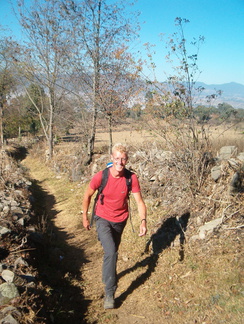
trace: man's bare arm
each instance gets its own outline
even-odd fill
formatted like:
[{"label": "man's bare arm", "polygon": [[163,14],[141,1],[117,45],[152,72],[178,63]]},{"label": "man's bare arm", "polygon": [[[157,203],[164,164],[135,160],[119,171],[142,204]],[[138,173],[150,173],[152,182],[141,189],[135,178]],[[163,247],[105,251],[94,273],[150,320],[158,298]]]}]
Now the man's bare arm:
[{"label": "man's bare arm", "polygon": [[91,229],[90,222],[88,218],[88,212],[91,200],[91,198],[95,192],[92,188],[88,187],[84,195],[83,202],[83,226],[88,230],[90,230]]},{"label": "man's bare arm", "polygon": [[146,235],[147,231],[147,221],[146,223],[147,211],[146,206],[143,200],[142,196],[140,192],[136,192],[138,193],[133,193],[133,195],[136,201],[138,207],[138,211],[140,219],[140,231],[139,236],[143,236]]}]

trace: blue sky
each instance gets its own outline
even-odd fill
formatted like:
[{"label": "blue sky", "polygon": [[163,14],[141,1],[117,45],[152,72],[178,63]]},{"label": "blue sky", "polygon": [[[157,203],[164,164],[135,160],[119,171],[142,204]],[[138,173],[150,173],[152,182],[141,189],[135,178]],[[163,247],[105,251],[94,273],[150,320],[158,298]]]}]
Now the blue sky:
[{"label": "blue sky", "polygon": [[[140,39],[140,44],[136,45],[140,51],[143,47],[142,44],[148,42],[156,45],[154,49],[156,53],[154,57],[154,61],[156,65],[156,76],[159,81],[164,81],[168,73],[170,73],[170,67],[165,60],[166,50],[159,36],[162,32],[166,37],[176,31],[175,22],[175,17],[187,18],[191,22],[186,26],[185,33],[187,40],[191,41],[193,37],[197,38],[201,35],[205,37],[205,43],[201,46],[199,54],[198,66],[202,72],[198,80],[210,84],[219,84],[233,82],[237,82],[244,85],[244,0],[138,0],[134,8],[142,13],[139,19],[141,23]],[[10,5],[8,0],[0,0],[0,25],[7,26],[13,30],[13,34],[18,33],[18,27]],[[12,1],[16,4],[16,0]],[[146,74],[150,72],[145,71]]]},{"label": "blue sky", "polygon": [[176,31],[175,23],[174,21],[176,17],[186,18],[190,21],[185,30],[187,40],[192,40],[192,37],[205,36],[205,43],[200,47],[198,65],[202,72],[200,76],[199,80],[208,84],[219,84],[231,82],[237,82],[244,85],[244,0],[139,0],[135,8],[141,11],[140,22],[146,21],[142,24],[141,35],[142,41],[152,43],[156,45],[156,55],[155,60],[157,67],[157,78],[164,79],[164,71],[169,72],[169,67],[165,62],[164,58],[166,54],[163,44],[159,40],[159,34],[162,33],[169,35]]}]

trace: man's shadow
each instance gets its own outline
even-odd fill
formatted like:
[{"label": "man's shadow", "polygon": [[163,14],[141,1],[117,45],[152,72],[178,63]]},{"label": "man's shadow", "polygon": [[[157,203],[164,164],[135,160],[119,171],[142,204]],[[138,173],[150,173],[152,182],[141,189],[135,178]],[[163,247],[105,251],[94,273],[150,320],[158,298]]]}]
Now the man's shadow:
[{"label": "man's shadow", "polygon": [[152,251],[151,255],[140,261],[130,268],[125,270],[118,274],[118,279],[131,272],[141,267],[147,267],[145,272],[136,278],[127,289],[116,299],[117,307],[120,307],[126,299],[132,292],[146,281],[151,275],[155,270],[160,253],[174,242],[176,237],[179,235],[180,246],[179,251],[179,261],[184,261],[184,253],[185,233],[190,215],[190,213],[188,212],[180,216],[179,218],[175,216],[171,217],[164,221],[159,229],[150,238],[146,245],[144,253],[149,252],[149,248],[152,243]]}]

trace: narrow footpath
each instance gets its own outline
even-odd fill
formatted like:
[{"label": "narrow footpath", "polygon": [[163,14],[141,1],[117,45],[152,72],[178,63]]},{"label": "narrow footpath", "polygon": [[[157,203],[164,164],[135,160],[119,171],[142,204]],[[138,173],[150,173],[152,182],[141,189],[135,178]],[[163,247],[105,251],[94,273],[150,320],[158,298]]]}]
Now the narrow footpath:
[{"label": "narrow footpath", "polygon": [[49,269],[45,275],[47,285],[51,287],[47,305],[51,323],[67,323],[68,319],[75,324],[84,323],[118,323],[122,324],[139,323],[162,323],[162,313],[153,300],[147,300],[145,293],[150,286],[144,285],[155,269],[156,264],[149,257],[141,256],[145,240],[138,244],[136,233],[130,240],[131,232],[131,226],[127,225],[128,236],[125,231],[124,244],[121,245],[121,251],[118,263],[118,269],[120,281],[118,289],[115,309],[104,311],[103,306],[103,287],[101,280],[102,248],[97,240],[95,228],[88,232],[82,228],[82,218],[81,205],[83,193],[85,188],[76,183],[70,183],[65,176],[57,176],[43,163],[38,159],[28,155],[21,163],[27,169],[31,178],[42,193],[42,197],[38,203],[43,210],[40,223],[46,230],[50,239],[50,244],[48,264],[39,269]]}]

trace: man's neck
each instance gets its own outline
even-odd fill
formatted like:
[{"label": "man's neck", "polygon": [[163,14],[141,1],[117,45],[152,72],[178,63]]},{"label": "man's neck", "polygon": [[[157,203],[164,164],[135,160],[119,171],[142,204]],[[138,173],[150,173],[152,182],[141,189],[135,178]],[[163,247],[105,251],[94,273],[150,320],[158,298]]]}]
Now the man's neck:
[{"label": "man's neck", "polygon": [[113,167],[111,167],[110,171],[112,176],[115,178],[119,178],[123,176],[124,174],[124,168],[122,171],[118,171]]}]

